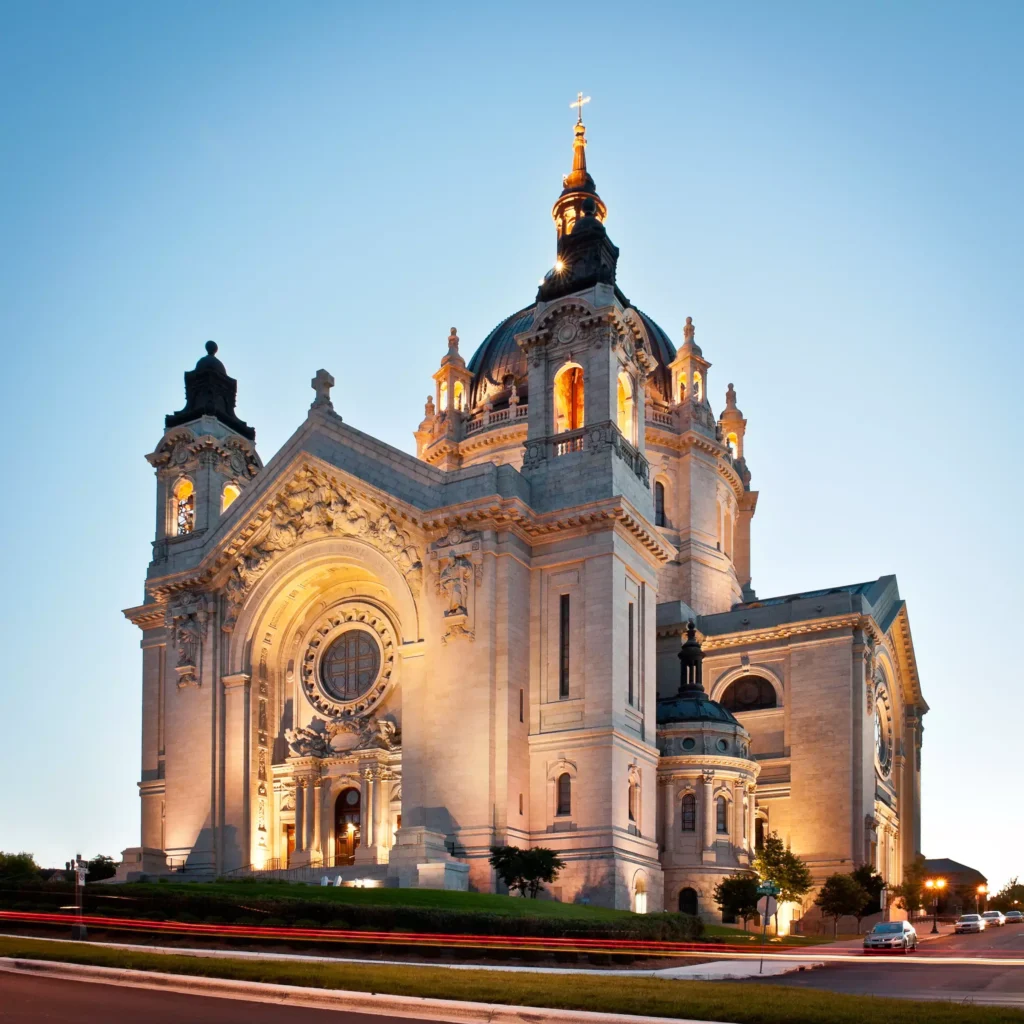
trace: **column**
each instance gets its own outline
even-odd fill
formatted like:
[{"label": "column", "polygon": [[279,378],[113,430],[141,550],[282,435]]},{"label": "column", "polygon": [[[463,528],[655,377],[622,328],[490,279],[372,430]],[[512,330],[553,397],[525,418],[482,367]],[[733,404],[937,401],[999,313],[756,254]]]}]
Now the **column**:
[{"label": "column", "polygon": [[745,814],[744,801],[744,779],[735,779],[733,786],[733,810],[731,824],[731,837],[734,850],[734,856],[738,857],[744,845],[743,841],[744,819]]},{"label": "column", "polygon": [[365,813],[364,844],[368,847],[374,846],[376,833],[375,824],[375,790],[379,787],[375,787],[375,769],[368,769],[364,775],[366,796]]},{"label": "column", "polygon": [[300,853],[306,849],[305,838],[305,793],[306,779],[301,777],[296,779],[295,800],[295,852]]},{"label": "column", "polygon": [[322,857],[321,840],[321,794],[322,780],[319,776],[312,780],[313,820],[313,835],[311,851],[313,855]]},{"label": "column", "polygon": [[715,837],[715,811],[713,795],[713,790],[715,771],[706,769],[702,774],[703,784],[703,794],[702,798],[704,827],[703,832],[704,861],[709,861],[714,847]]},{"label": "column", "polygon": [[378,836],[381,847],[388,850],[392,843],[392,831],[390,812],[390,796],[391,788],[390,784],[394,776],[390,771],[384,768],[381,772],[378,796],[379,814]]},{"label": "column", "polygon": [[756,806],[756,785],[748,783],[746,787],[747,799],[747,847],[749,854],[753,855],[755,848]]}]

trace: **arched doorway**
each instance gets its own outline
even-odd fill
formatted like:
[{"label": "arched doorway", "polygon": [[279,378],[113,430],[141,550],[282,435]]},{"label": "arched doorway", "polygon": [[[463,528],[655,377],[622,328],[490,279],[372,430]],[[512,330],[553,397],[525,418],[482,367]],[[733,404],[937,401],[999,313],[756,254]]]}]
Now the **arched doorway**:
[{"label": "arched doorway", "polygon": [[690,887],[686,887],[680,891],[678,900],[679,912],[685,914],[693,916],[697,916],[698,910],[698,896],[697,891]]},{"label": "arched doorway", "polygon": [[334,828],[335,834],[335,866],[342,866],[354,863],[355,850],[359,846],[361,819],[361,795],[359,789],[350,787],[343,790],[336,800]]}]

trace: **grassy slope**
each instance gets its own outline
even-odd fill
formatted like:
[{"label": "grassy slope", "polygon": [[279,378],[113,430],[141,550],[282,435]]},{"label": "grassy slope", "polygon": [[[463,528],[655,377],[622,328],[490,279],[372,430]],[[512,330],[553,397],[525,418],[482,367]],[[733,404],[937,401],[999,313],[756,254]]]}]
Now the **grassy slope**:
[{"label": "grassy slope", "polygon": [[915,1002],[733,983],[688,982],[638,978],[624,984],[622,978],[588,975],[547,975],[361,965],[292,964],[273,961],[206,960],[178,955],[102,949],[83,943],[56,943],[0,938],[0,956],[53,960],[103,966],[326,988],[533,1006],[734,1022],[738,1024],[862,1024],[866,1021],[883,1021],[887,1024],[1023,1024],[1024,1012],[1010,1009]]}]

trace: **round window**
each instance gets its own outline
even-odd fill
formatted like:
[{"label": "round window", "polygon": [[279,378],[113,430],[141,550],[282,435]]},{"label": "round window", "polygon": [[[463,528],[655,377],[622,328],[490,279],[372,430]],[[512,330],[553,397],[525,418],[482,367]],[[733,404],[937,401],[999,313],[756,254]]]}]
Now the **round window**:
[{"label": "round window", "polygon": [[321,678],[325,691],[338,701],[347,702],[355,700],[367,692],[376,680],[381,666],[380,650],[374,635],[363,629],[351,629],[344,632],[333,641],[324,656],[321,666]]},{"label": "round window", "polygon": [[728,742],[724,739],[719,739],[717,742],[717,749],[723,752],[728,749]]},{"label": "round window", "polygon": [[876,766],[883,777],[888,776],[891,770],[893,757],[893,730],[891,713],[888,706],[887,695],[884,690],[879,689],[876,695],[875,716],[875,744]]},{"label": "round window", "polygon": [[695,740],[691,737],[686,737],[682,742],[682,747],[687,750],[691,750],[696,746]]}]

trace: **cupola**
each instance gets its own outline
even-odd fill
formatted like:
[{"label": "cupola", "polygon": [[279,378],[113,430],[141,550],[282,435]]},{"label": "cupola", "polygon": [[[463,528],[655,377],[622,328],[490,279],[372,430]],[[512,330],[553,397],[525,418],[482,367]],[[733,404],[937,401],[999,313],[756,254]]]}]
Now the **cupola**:
[{"label": "cupola", "polygon": [[168,429],[197,420],[204,416],[212,416],[239,435],[251,441],[255,439],[255,430],[235,415],[237,381],[229,376],[223,364],[216,356],[219,347],[212,339],[205,344],[207,355],[199,359],[194,369],[184,373],[186,404],[181,410],[165,417],[165,428]]},{"label": "cupola", "polygon": [[729,383],[726,395],[726,406],[719,418],[719,424],[723,441],[729,449],[734,459],[739,460],[743,459],[743,445],[746,426],[747,422],[736,404],[736,394],[733,384]]},{"label": "cupola", "polygon": [[701,348],[695,343],[695,329],[692,318],[687,316],[683,332],[684,344],[677,352],[669,368],[672,374],[673,398],[674,404],[688,401],[701,406],[708,406],[707,395],[707,384],[708,370],[711,364],[704,358]]}]

